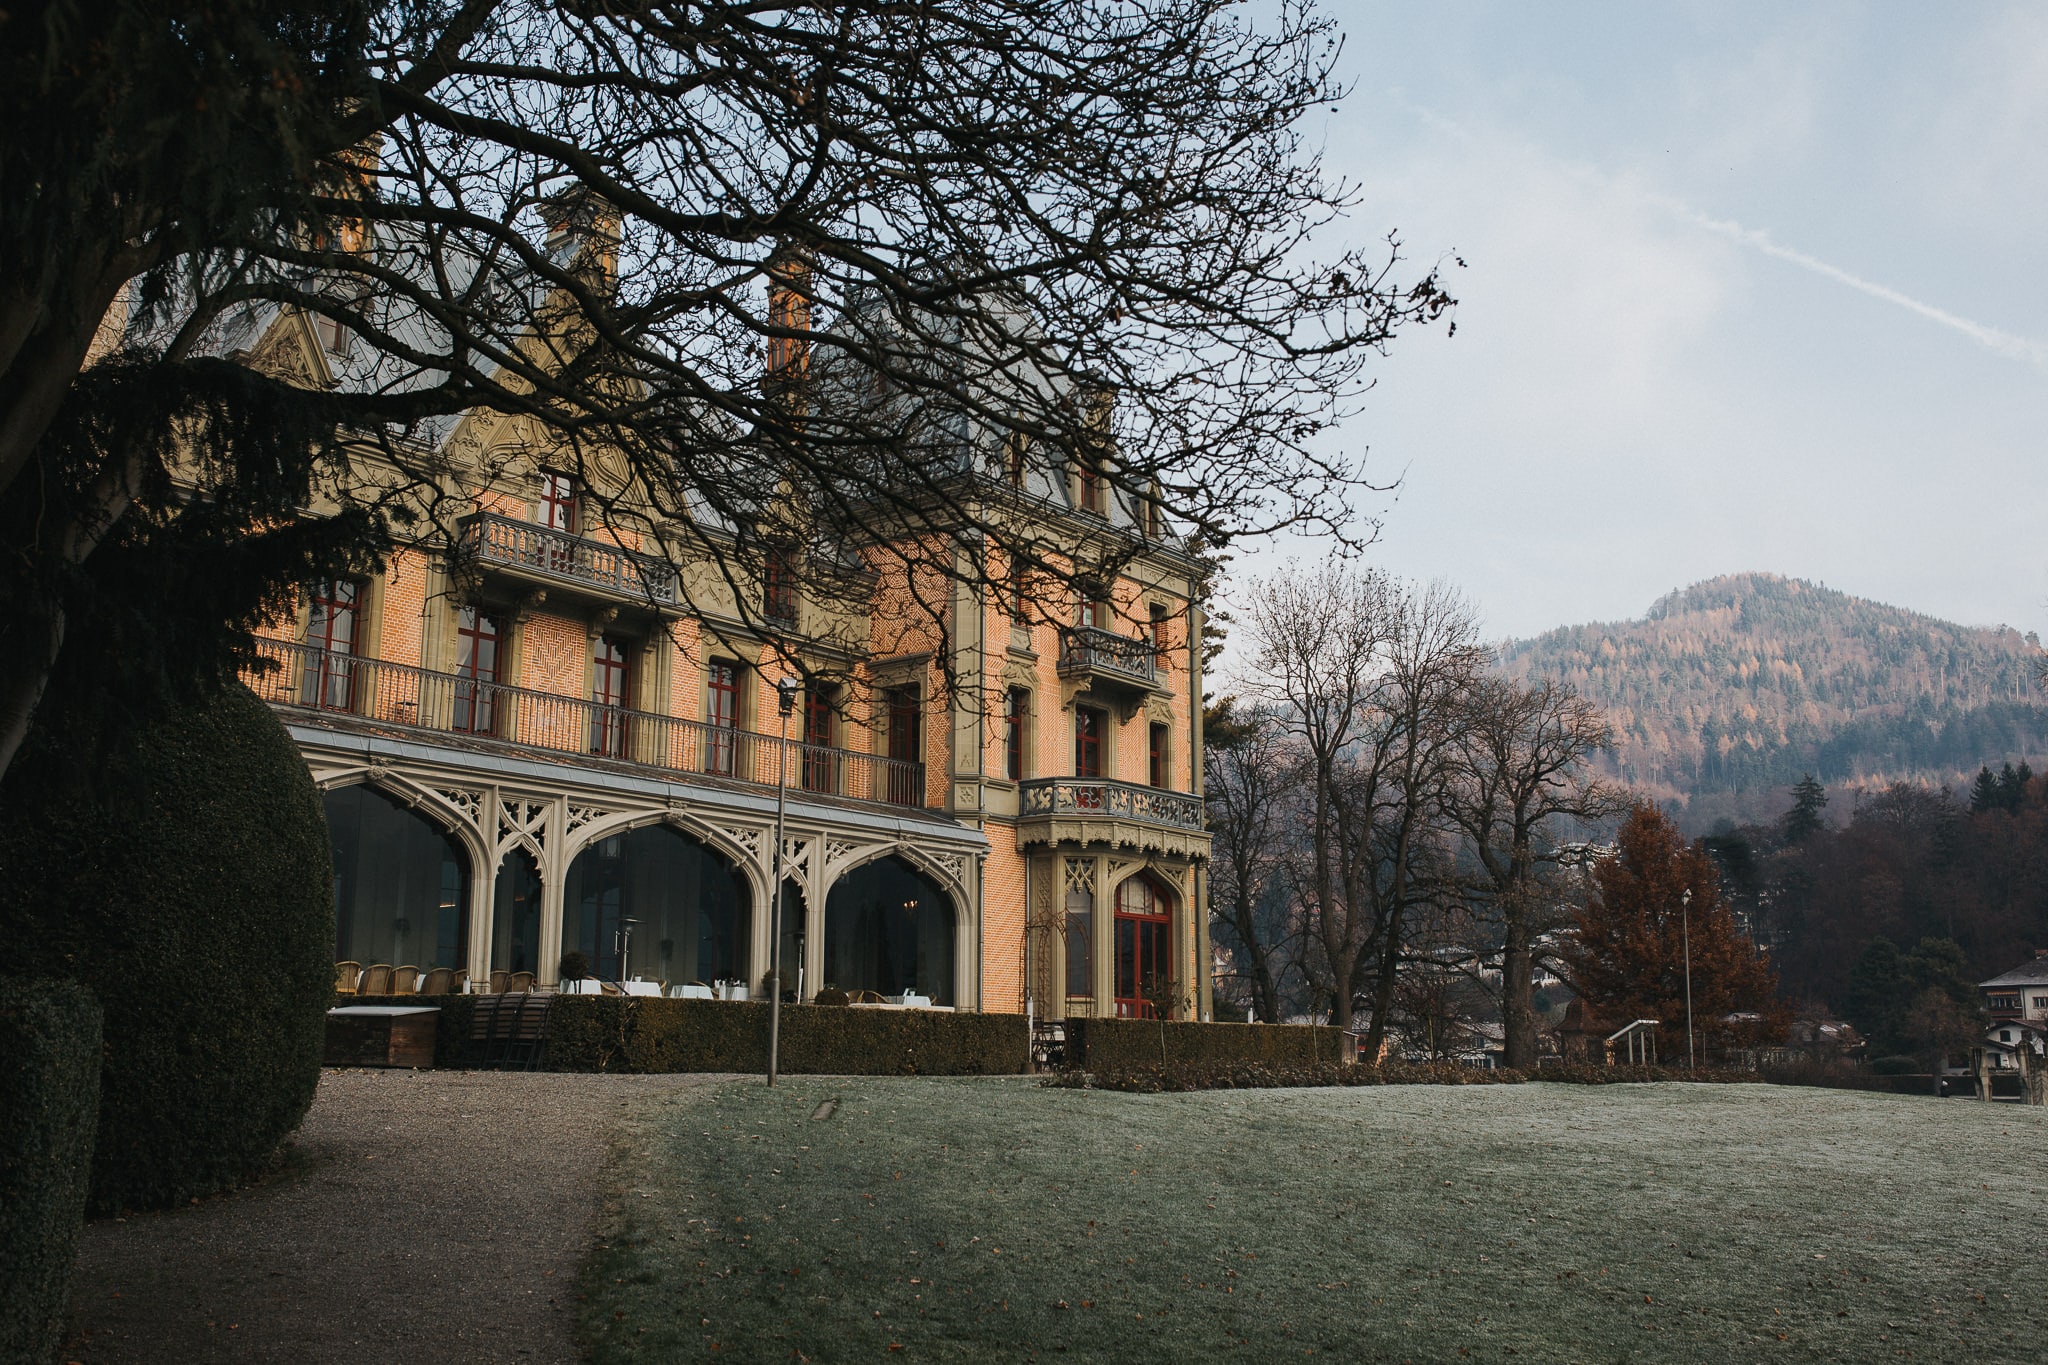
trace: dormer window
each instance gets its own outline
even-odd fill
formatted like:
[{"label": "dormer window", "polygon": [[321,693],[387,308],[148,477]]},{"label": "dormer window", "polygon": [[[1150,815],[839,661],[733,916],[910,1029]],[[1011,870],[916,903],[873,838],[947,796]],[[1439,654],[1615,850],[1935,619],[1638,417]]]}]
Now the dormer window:
[{"label": "dormer window", "polygon": [[1103,483],[1099,467],[1094,461],[1084,458],[1077,465],[1076,504],[1079,509],[1099,516],[1104,514],[1103,495]]},{"label": "dormer window", "polygon": [[794,568],[787,550],[771,549],[766,557],[763,574],[763,616],[767,621],[792,626],[797,618],[797,598]]}]

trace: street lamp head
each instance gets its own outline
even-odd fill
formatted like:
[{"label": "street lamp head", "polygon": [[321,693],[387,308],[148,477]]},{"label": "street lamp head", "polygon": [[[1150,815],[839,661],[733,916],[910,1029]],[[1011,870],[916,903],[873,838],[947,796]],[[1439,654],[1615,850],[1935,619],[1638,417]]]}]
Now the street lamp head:
[{"label": "street lamp head", "polygon": [[800,680],[792,678],[785,678],[778,681],[776,685],[779,713],[784,716],[790,715],[794,710],[801,688]]}]

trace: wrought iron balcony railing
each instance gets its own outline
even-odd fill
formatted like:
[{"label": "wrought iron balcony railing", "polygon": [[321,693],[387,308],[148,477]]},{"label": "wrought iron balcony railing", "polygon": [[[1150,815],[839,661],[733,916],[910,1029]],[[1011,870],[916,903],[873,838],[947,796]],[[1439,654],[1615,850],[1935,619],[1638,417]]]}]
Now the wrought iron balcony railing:
[{"label": "wrought iron balcony railing", "polygon": [[638,601],[674,606],[678,598],[675,569],[656,558],[635,553],[594,539],[492,513],[476,513],[462,522],[461,547],[480,564],[504,567]]},{"label": "wrought iron balcony railing", "polygon": [[1197,832],[1205,828],[1204,804],[1200,796],[1107,779],[1068,777],[1026,780],[1020,784],[1020,819],[1067,815],[1108,817]]},{"label": "wrought iron balcony railing", "polygon": [[1081,626],[1062,629],[1058,670],[1062,677],[1078,673],[1101,672],[1149,685],[1155,681],[1157,674],[1156,652],[1150,640],[1124,636],[1099,627]]},{"label": "wrought iron balcony railing", "polygon": [[872,754],[805,744],[703,722],[676,718],[274,640],[259,640],[259,655],[277,666],[244,673],[245,682],[274,707],[503,742],[531,749],[620,760],[674,773],[699,774],[773,788],[779,780],[793,790],[899,806],[924,805],[924,764]]}]

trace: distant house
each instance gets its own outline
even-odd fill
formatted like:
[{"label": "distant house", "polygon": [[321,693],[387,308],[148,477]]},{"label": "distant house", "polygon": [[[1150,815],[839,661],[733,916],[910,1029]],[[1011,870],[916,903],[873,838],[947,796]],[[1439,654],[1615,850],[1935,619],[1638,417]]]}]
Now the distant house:
[{"label": "distant house", "polygon": [[1655,1064],[1657,1060],[1656,1034],[1659,1021],[1646,1019],[1607,1018],[1595,1014],[1581,997],[1572,1001],[1557,1031],[1560,1045],[1560,1060],[1568,1064]]},{"label": "distant house", "polygon": [[2037,950],[2033,958],[2020,966],[1979,984],[1984,994],[1986,1010],[1996,1019],[2035,1022],[2048,1021],[2048,950]]},{"label": "distant house", "polygon": [[2048,1025],[2030,1023],[2023,1020],[2004,1019],[1995,1021],[1986,1029],[1983,1048],[1994,1070],[2015,1070],[2019,1067],[2018,1052],[2027,1051],[2036,1063],[2044,1058],[2044,1044],[2048,1044]]}]

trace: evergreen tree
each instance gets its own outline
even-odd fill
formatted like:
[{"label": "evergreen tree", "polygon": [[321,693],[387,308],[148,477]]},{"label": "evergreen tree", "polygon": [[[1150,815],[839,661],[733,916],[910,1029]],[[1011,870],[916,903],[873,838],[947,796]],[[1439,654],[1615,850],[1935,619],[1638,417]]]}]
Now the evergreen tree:
[{"label": "evergreen tree", "polygon": [[1875,937],[1856,960],[1842,1002],[1844,1015],[1868,1039],[1872,1055],[1892,1055],[1900,1050],[1906,1009],[1910,1001],[1908,976],[1904,956],[1889,938]]},{"label": "evergreen tree", "polygon": [[1970,811],[1974,816],[2000,807],[2000,793],[1997,779],[1987,765],[1981,768],[1972,788],[1970,804]]},{"label": "evergreen tree", "polygon": [[1782,820],[1783,838],[1788,845],[1799,845],[1826,826],[1821,813],[1829,801],[1825,787],[1809,772],[1792,788],[1793,804]]}]

